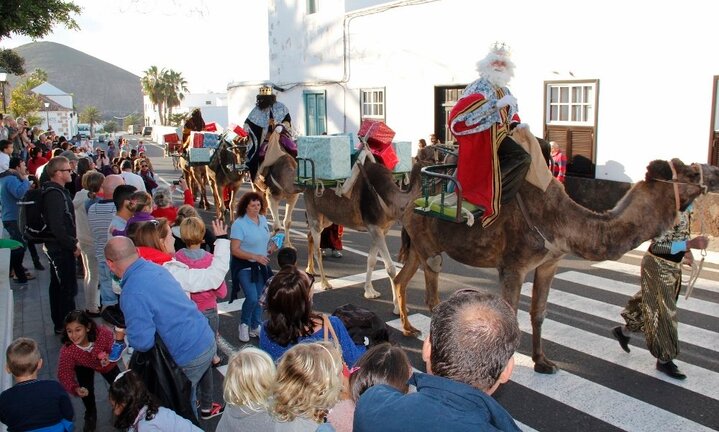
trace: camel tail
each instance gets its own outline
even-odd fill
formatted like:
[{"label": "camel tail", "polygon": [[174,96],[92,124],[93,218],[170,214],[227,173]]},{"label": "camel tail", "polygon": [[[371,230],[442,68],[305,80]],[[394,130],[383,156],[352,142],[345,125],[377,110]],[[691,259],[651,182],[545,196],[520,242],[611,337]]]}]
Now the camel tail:
[{"label": "camel tail", "polygon": [[405,228],[402,228],[401,233],[401,245],[400,250],[398,256],[398,262],[405,264],[408,257],[411,239]]}]

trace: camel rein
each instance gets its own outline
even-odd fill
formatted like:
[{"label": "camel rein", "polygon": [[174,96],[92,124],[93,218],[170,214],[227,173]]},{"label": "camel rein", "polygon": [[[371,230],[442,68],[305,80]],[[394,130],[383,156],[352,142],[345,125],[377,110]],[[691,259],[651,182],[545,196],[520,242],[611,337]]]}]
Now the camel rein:
[{"label": "camel rein", "polygon": [[529,214],[522,198],[521,193],[517,193],[516,196],[519,207],[523,217],[525,221],[532,231],[536,232],[542,239],[544,243],[544,248],[553,254],[562,255],[566,253],[557,247],[551,242],[547,239],[545,235],[541,232],[537,226],[532,223]]}]

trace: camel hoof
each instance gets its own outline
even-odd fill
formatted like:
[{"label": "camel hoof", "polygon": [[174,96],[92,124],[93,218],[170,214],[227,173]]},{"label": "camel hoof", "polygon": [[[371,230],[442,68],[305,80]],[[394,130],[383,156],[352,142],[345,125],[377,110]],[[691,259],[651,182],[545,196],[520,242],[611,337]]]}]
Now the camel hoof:
[{"label": "camel hoof", "polygon": [[547,360],[543,362],[535,362],[534,367],[534,371],[538,373],[545,374],[554,374],[558,372],[559,368],[553,363]]},{"label": "camel hoof", "polygon": [[413,337],[418,337],[421,335],[421,331],[414,327],[410,325],[409,328],[406,328],[402,331],[404,336]]},{"label": "camel hoof", "polygon": [[367,299],[373,299],[378,298],[382,295],[372,287],[371,286],[367,288],[365,288],[364,297]]}]

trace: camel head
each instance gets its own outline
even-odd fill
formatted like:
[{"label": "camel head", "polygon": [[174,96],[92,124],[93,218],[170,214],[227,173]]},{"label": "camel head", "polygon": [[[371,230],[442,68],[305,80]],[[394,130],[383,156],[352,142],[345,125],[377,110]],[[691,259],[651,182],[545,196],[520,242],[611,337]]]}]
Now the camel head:
[{"label": "camel head", "polygon": [[719,192],[719,167],[705,164],[696,164],[686,165],[680,160],[675,158],[670,161],[660,160],[653,161],[648,165],[645,180],[647,182],[657,182],[674,183],[678,185],[680,207],[684,208],[700,195],[707,192]]}]

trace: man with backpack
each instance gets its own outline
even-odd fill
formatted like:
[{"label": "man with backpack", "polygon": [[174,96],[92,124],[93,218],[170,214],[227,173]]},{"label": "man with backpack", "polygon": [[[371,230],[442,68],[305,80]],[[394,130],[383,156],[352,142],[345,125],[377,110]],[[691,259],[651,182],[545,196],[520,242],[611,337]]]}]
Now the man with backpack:
[{"label": "man with backpack", "polygon": [[[23,236],[18,225],[18,203],[23,197],[30,187],[30,183],[28,179],[24,161],[17,157],[12,157],[9,162],[9,166],[8,175],[4,176],[0,181],[0,203],[2,206],[2,222],[5,229],[12,239],[24,244]],[[11,250],[11,259],[10,261],[11,269],[15,274],[15,281],[23,287],[29,279],[34,279],[34,275],[28,275],[23,265],[23,261],[25,253],[25,247]]]},{"label": "man with backpack", "polygon": [[64,330],[63,322],[66,314],[75,309],[74,298],[78,290],[76,275],[76,259],[80,254],[76,232],[74,208],[70,194],[64,186],[71,181],[72,168],[68,159],[61,156],[51,158],[45,169],[50,180],[42,185],[42,217],[47,227],[49,237],[44,243],[51,266],[51,279],[49,289],[51,315],[54,325],[55,334],[62,334]]}]

